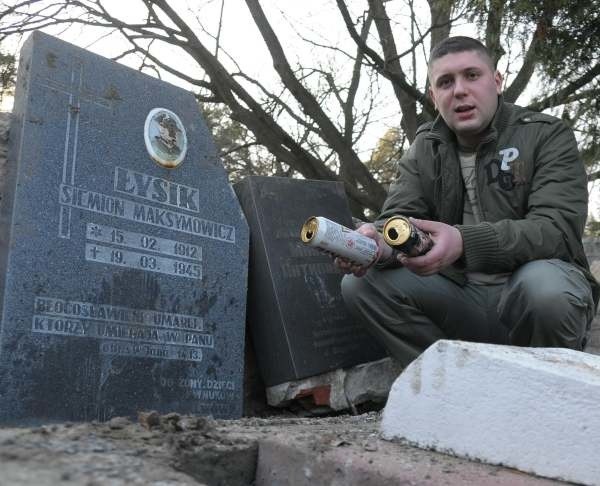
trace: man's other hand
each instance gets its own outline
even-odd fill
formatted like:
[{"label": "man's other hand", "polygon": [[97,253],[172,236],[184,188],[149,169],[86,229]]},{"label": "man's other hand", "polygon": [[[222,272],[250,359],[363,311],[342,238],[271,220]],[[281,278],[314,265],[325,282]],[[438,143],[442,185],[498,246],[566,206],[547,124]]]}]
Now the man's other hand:
[{"label": "man's other hand", "polygon": [[463,252],[463,242],[461,233],[457,228],[440,222],[421,220],[410,217],[410,221],[422,230],[430,234],[434,244],[431,250],[424,255],[416,257],[408,257],[401,255],[400,260],[403,265],[413,272],[419,275],[426,276],[435,274],[452,264],[462,256]]},{"label": "man's other hand", "polygon": [[372,223],[365,223],[355,231],[376,241],[378,248],[376,258],[369,265],[359,265],[352,263],[346,259],[341,257],[335,257],[334,264],[346,274],[353,274],[357,277],[361,277],[365,275],[369,268],[374,264],[380,260],[388,258],[391,256],[392,250],[390,246],[384,241],[383,237]]}]

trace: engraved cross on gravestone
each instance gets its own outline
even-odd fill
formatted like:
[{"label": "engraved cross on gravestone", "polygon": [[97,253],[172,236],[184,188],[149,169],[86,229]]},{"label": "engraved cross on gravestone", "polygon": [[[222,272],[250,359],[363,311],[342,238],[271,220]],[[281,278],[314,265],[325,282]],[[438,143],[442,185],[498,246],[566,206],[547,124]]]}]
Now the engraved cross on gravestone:
[{"label": "engraved cross on gravestone", "polygon": [[246,222],[192,94],[36,31],[26,43],[21,54],[6,176],[0,183],[0,422],[24,423],[51,420],[101,420],[151,409],[229,417],[241,416],[242,379],[248,240]]},{"label": "engraved cross on gravestone", "polygon": [[[62,183],[75,185],[75,175],[76,169],[80,113],[82,101],[88,101],[107,109],[111,109],[111,103],[105,98],[88,93],[82,93],[83,77],[83,66],[77,62],[70,70],[69,85],[62,85],[51,79],[46,79],[38,84],[59,95],[67,95],[68,103],[66,107],[66,123]],[[62,205],[60,209],[59,236],[65,238],[70,238],[71,207]],[[57,62],[55,57],[53,63]]]}]

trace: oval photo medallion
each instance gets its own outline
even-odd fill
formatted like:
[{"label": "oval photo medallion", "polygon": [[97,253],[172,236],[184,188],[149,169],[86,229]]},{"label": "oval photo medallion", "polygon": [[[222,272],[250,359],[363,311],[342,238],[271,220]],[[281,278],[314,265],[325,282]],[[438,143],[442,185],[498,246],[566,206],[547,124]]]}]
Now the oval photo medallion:
[{"label": "oval photo medallion", "polygon": [[179,117],[173,112],[164,108],[154,108],[149,113],[145,121],[144,134],[145,144],[150,157],[160,165],[167,168],[174,168],[180,165],[184,159],[187,151],[187,138],[184,126]]}]

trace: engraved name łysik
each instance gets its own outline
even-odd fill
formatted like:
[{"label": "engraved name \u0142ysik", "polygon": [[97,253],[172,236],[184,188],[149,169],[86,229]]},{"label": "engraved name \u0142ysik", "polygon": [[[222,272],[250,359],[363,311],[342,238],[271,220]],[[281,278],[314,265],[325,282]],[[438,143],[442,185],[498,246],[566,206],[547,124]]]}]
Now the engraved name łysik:
[{"label": "engraved name \u0142ysik", "polygon": [[[73,185],[61,184],[59,191],[59,201],[61,205],[81,209],[174,230],[235,244],[235,228],[232,226],[161,208],[151,205],[133,202],[129,200],[79,188]],[[114,191],[188,211],[198,212],[200,203],[198,189],[119,167],[115,167]]]},{"label": "engraved name \u0142ysik", "polygon": [[115,167],[115,174],[114,187],[115,191],[127,194],[150,201],[157,202],[192,211],[199,212],[200,202],[198,189],[187,186],[163,179],[120,167]]},{"label": "engraved name \u0142ysik", "polygon": [[92,191],[85,190],[61,183],[59,203],[63,205],[117,217],[131,221],[135,221],[182,232],[235,244],[235,227],[160,208],[123,199]]}]

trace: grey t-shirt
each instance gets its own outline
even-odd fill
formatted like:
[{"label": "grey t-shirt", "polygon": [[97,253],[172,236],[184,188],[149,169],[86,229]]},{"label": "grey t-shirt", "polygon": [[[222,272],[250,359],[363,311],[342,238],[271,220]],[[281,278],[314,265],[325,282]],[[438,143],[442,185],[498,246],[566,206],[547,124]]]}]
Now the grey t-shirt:
[{"label": "grey t-shirt", "polygon": [[[482,217],[478,202],[478,191],[475,167],[476,161],[476,152],[469,151],[461,148],[458,153],[465,190],[465,194],[463,212],[463,224],[467,225],[481,223]],[[491,285],[505,283],[511,273],[503,273],[491,274],[480,272],[467,272],[467,277],[470,283],[482,285]]]}]

